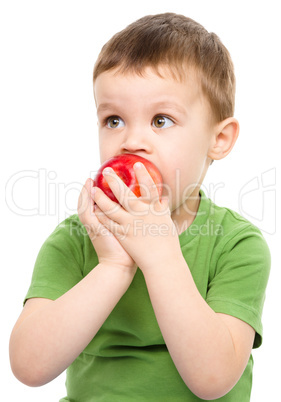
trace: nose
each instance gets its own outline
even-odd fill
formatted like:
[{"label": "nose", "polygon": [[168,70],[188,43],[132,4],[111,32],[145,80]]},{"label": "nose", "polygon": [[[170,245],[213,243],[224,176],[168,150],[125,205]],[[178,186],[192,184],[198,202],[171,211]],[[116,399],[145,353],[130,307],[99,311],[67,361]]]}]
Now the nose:
[{"label": "nose", "polygon": [[151,153],[152,148],[151,139],[151,132],[149,136],[149,134],[147,129],[139,127],[136,127],[132,128],[128,128],[124,136],[123,142],[121,146],[121,152],[124,153]]}]

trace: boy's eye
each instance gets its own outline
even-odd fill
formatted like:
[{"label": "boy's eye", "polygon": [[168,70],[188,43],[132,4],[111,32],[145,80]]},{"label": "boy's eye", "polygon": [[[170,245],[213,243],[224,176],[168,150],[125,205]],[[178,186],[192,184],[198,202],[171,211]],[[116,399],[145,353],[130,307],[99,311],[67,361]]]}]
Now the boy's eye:
[{"label": "boy's eye", "polygon": [[124,127],[124,122],[120,117],[116,116],[111,116],[106,120],[106,124],[108,128],[111,128]]},{"label": "boy's eye", "polygon": [[159,128],[168,128],[175,124],[174,123],[172,120],[167,117],[159,115],[157,116],[155,116],[152,123],[154,127]]}]

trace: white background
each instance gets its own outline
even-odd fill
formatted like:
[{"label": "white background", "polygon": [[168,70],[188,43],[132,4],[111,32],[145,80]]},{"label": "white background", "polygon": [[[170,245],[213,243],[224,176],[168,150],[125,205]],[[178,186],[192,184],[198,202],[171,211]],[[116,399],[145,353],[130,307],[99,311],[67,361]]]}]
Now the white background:
[{"label": "white background", "polygon": [[2,272],[1,311],[1,393],[9,401],[47,402],[54,401],[65,395],[64,374],[48,385],[37,389],[28,388],[17,381],[10,371],[8,352],[9,335],[22,307],[22,302],[29,285],[35,259],[42,243],[59,222],[75,211],[79,190],[84,182],[99,166],[96,118],[92,89],[92,71],[95,60],[102,45],[116,32],[143,15],[169,11],[185,14],[218,34],[231,53],[236,68],[237,84],[236,116],[241,124],[240,138],[229,157],[211,167],[205,182],[205,190],[216,203],[235,209],[261,228],[272,252],[272,268],[263,318],[264,328],[264,342],[261,348],[253,352],[255,361],[252,402],[276,401],[280,395],[280,371],[276,364],[281,358],[279,343],[280,312],[279,283],[281,279],[277,239],[280,222],[276,209],[279,198],[280,176],[279,146],[280,128],[280,26],[278,1],[172,0],[143,0],[138,2],[118,1],[103,2],[62,0],[36,1],[1,1],[0,14],[1,61],[0,65],[1,195],[1,268]]}]

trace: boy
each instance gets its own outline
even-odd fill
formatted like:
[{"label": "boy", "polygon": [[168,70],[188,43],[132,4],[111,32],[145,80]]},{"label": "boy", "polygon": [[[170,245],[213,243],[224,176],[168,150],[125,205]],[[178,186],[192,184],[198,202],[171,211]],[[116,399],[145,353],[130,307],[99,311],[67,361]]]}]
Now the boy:
[{"label": "boy", "polygon": [[184,401],[217,400],[227,402],[250,401],[252,366],[251,348],[260,346],[262,341],[261,316],[270,262],[269,252],[261,232],[233,211],[215,206],[199,188],[212,161],[224,158],[231,150],[238,136],[239,124],[233,116],[235,81],[230,55],[216,35],[208,33],[202,26],[183,16],[170,13],[144,17],[113,37],[103,48],[94,69],[94,91],[98,115],[101,162],[115,155],[130,153],[142,156],[154,163],[162,173],[164,185],[163,196],[160,200],[157,189],[143,164],[137,163],[134,167],[143,195],[137,199],[111,169],[104,170],[104,176],[122,207],[112,201],[88,179],[80,195],[77,216],[72,216],[56,229],[40,250],[24,308],[11,335],[10,347],[11,365],[16,376],[27,385],[37,386],[49,382],[67,368],[67,396],[60,401]]}]

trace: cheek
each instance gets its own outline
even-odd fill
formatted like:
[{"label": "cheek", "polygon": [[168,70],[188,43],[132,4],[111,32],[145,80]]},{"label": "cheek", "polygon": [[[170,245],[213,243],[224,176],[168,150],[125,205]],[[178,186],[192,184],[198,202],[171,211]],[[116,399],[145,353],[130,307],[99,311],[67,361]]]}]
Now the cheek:
[{"label": "cheek", "polygon": [[181,197],[182,190],[185,185],[186,185],[187,179],[184,173],[181,168],[178,164],[176,166],[172,166],[172,164],[169,164],[166,168],[162,170],[163,183],[163,196],[168,197],[172,203],[173,205],[175,202],[175,200],[179,200]]},{"label": "cheek", "polygon": [[198,184],[200,182],[201,176],[205,166],[205,158],[195,156],[190,154],[191,155],[186,155],[185,159],[173,165],[171,164],[164,170],[163,177],[164,186],[163,191],[163,196],[169,197],[171,205],[176,206],[180,205],[183,202],[193,193],[194,189]]},{"label": "cheek", "polygon": [[99,148],[100,158],[100,162],[103,163],[109,159],[110,158],[114,156],[118,153],[115,148],[114,143],[114,141],[110,140],[109,140],[103,136],[100,135],[99,138]]}]

